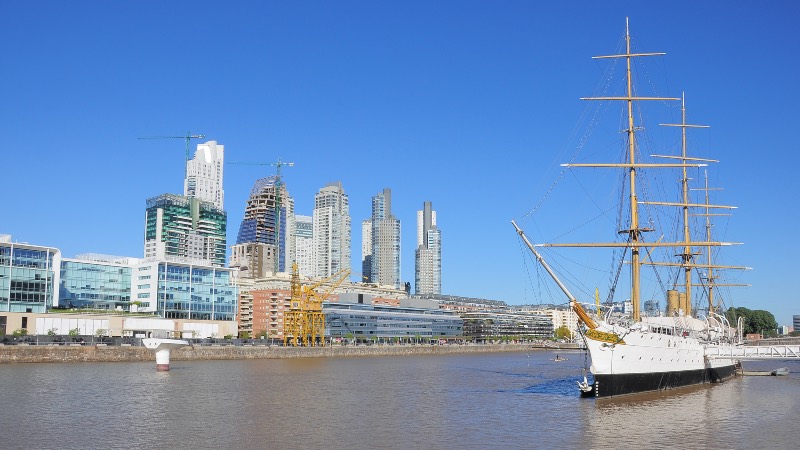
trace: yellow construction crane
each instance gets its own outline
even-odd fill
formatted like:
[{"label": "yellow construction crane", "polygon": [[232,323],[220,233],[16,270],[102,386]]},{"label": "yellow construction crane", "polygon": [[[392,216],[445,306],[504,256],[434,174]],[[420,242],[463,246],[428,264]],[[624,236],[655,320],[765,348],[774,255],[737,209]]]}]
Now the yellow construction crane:
[{"label": "yellow construction crane", "polygon": [[196,135],[192,135],[189,131],[185,136],[161,136],[141,137],[137,139],[184,139],[186,143],[185,148],[185,178],[188,172],[188,164],[190,153],[190,147],[189,149],[191,139],[204,139],[205,135],[200,134]]},{"label": "yellow construction crane", "polygon": [[[284,345],[303,346],[324,346],[324,335],[325,319],[322,310],[322,304],[333,292],[350,274],[350,269],[344,269],[329,277],[307,286],[302,286],[296,262],[292,267],[291,294],[291,303],[290,310],[284,313]],[[316,290],[326,284],[326,289],[321,293]]]}]

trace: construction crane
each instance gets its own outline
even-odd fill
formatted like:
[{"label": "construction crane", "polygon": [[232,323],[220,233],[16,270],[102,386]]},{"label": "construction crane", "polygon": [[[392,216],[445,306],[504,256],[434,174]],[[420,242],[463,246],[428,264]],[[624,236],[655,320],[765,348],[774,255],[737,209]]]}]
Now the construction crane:
[{"label": "construction crane", "polygon": [[185,136],[160,136],[140,137],[137,139],[184,139],[186,143],[185,148],[185,179],[188,172],[188,164],[190,153],[190,147],[189,149],[191,139],[204,139],[205,135],[200,134],[196,135],[192,135],[189,131]]},{"label": "construction crane", "polygon": [[[303,346],[324,346],[324,339],[325,317],[322,311],[322,304],[333,292],[350,274],[350,269],[344,269],[329,277],[307,286],[302,286],[297,266],[294,262],[292,270],[290,310],[284,314],[284,345]],[[322,285],[328,285],[323,292],[316,292]]]},{"label": "construction crane", "polygon": [[275,230],[275,243],[274,273],[278,273],[280,266],[280,225],[282,200],[281,195],[282,178],[281,177],[281,168],[284,166],[291,167],[295,166],[293,162],[284,162],[279,157],[277,162],[229,162],[229,164],[242,165],[267,165],[276,167],[276,172],[275,193],[276,197],[275,204],[275,215],[276,219]]}]

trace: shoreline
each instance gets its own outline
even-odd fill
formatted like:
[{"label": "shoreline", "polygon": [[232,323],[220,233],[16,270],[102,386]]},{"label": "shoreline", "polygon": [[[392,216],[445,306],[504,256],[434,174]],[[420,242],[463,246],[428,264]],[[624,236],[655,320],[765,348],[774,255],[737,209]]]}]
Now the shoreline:
[{"label": "shoreline", "polygon": [[[170,361],[233,360],[340,357],[398,356],[509,352],[552,350],[574,350],[579,349],[573,344],[561,344],[557,346],[539,346],[530,343],[526,344],[438,345],[374,345],[311,347],[256,346],[240,345],[193,345],[171,351]],[[142,346],[107,346],[101,344],[88,346],[84,345],[38,346],[26,345],[0,346],[0,364],[33,363],[121,362],[155,362],[155,353]]]}]

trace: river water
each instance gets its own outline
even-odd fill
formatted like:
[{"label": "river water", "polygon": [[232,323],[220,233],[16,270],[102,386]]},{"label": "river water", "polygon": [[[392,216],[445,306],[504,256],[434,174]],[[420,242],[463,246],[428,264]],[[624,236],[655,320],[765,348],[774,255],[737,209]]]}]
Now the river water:
[{"label": "river water", "polygon": [[800,362],[745,363],[745,370],[770,370],[784,366],[792,370],[788,377],[739,377],[722,384],[619,399],[580,399],[574,382],[581,376],[582,352],[559,352],[569,361],[555,363],[553,351],[390,357],[249,360],[233,361],[172,362],[170,372],[157,372],[153,363],[0,364],[0,447],[34,449],[132,448],[399,449],[528,448],[796,448],[800,439]]}]

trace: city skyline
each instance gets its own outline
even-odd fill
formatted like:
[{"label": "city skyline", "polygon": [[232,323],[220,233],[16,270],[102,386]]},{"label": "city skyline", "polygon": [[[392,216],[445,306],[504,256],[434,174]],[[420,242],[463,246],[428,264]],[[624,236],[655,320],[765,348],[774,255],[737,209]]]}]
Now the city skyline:
[{"label": "city skyline", "polygon": [[[536,242],[551,241],[570,231],[575,210],[528,214],[561,176],[559,164],[571,161],[574,140],[583,136],[574,124],[587,108],[578,98],[591,95],[609,65],[589,58],[614,52],[628,16],[636,49],[668,53],[651,61],[641,76],[671,97],[686,93],[689,121],[713,126],[690,134],[700,155],[721,160],[710,174],[717,202],[740,207],[713,230],[717,238],[746,244],[726,250],[721,263],[754,267],[727,280],[752,286],[722,291],[728,305],[773,311],[780,324],[790,324],[798,303],[788,282],[800,243],[763,230],[767,216],[792,224],[800,212],[783,204],[799,188],[792,169],[798,160],[791,105],[800,99],[800,90],[793,78],[800,70],[792,55],[799,46],[793,23],[800,14],[800,5],[728,2],[723,6],[682,1],[661,6],[625,2],[609,5],[586,1],[575,4],[392,4],[222,5],[200,1],[187,8],[172,3],[145,7],[121,4],[89,5],[3,3],[0,10],[8,20],[0,39],[9,68],[1,75],[7,88],[0,110],[6,148],[2,161],[7,189],[12,193],[0,218],[0,231],[19,241],[59,247],[66,258],[86,252],[137,256],[142,248],[142,213],[147,198],[183,191],[185,144],[177,139],[139,141],[142,136],[200,134],[225,145],[225,208],[228,213],[228,246],[233,244],[253,180],[274,174],[274,168],[227,165],[229,161],[273,162],[284,158],[297,164],[282,175],[297,202],[296,211],[310,214],[318,187],[339,179],[349,194],[351,216],[358,222],[369,216],[370,196],[384,186],[392,187],[394,212],[402,223],[413,224],[420,201],[431,200],[446,218],[447,244],[443,249],[442,293],[507,301],[511,304],[556,303],[563,300],[525,258],[509,221],[517,218]],[[595,286],[606,296],[608,259],[587,258],[581,297],[591,302]],[[413,247],[404,246],[401,265],[403,281],[414,281]],[[587,180],[556,199],[571,198],[599,188]],[[351,266],[360,265],[360,234],[353,229]],[[416,230],[406,225],[401,242],[414,243]],[[468,197],[453,180],[457,177],[474,185]],[[105,206],[89,221],[85,203]],[[662,123],[675,123],[680,110],[673,106]],[[214,23],[214,33],[196,33],[196,25]],[[779,95],[764,95],[763,82],[780,90]],[[608,155],[608,147],[594,146],[590,149]]]}]

